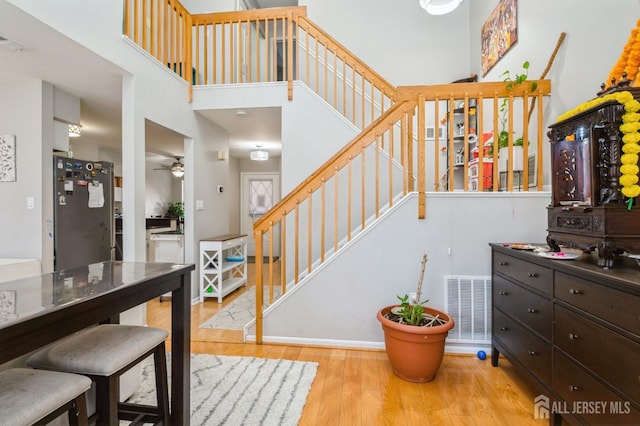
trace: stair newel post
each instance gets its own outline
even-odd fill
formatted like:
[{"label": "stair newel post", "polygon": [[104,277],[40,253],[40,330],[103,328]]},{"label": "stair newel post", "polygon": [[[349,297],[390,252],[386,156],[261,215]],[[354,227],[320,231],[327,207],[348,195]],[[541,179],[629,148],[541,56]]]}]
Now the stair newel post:
[{"label": "stair newel post", "polygon": [[255,251],[256,297],[256,344],[263,344],[263,318],[262,314],[263,310],[263,293],[262,266],[262,230],[254,228]]}]

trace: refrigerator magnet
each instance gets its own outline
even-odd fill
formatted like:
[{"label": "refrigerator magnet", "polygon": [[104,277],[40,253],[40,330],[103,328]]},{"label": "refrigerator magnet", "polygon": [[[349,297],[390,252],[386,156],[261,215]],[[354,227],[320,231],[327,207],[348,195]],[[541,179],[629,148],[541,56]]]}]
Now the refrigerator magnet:
[{"label": "refrigerator magnet", "polygon": [[91,171],[94,169],[93,163],[87,163],[85,166],[86,170]]},{"label": "refrigerator magnet", "polygon": [[65,195],[60,195],[59,198],[59,205],[63,206],[66,205],[66,199]]},{"label": "refrigerator magnet", "polygon": [[85,180],[78,180],[77,183],[79,186],[87,186],[88,184],[89,183]]},{"label": "refrigerator magnet", "polygon": [[65,183],[64,188],[66,192],[73,192],[73,181],[71,180],[66,180]]},{"label": "refrigerator magnet", "polygon": [[57,167],[58,169],[62,169],[64,168],[64,164],[63,160],[58,160],[57,163]]}]

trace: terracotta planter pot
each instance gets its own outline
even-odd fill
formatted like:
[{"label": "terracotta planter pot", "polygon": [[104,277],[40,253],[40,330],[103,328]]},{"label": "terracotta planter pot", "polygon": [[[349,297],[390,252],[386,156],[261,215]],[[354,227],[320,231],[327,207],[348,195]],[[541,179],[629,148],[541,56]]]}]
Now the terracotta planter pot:
[{"label": "terracotta planter pot", "polygon": [[425,312],[433,315],[437,315],[448,320],[446,324],[432,327],[420,327],[397,323],[384,317],[392,308],[399,305],[392,305],[384,308],[377,312],[377,317],[381,324],[385,335],[385,348],[394,373],[405,381],[420,383],[428,382],[434,379],[443,359],[445,342],[449,330],[455,326],[452,318],[443,312],[430,308],[425,307]]}]

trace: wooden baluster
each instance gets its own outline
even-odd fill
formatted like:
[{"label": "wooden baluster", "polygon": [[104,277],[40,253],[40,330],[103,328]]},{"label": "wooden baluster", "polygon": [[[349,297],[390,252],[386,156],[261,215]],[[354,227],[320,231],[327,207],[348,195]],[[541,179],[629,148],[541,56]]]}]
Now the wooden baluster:
[{"label": "wooden baluster", "polygon": [[312,197],[313,193],[312,193],[311,189],[308,189],[308,201],[307,206],[308,210],[307,227],[307,264],[308,266],[307,269],[309,275],[312,271],[312,228],[313,230],[312,223]]},{"label": "wooden baluster", "polygon": [[273,266],[273,242],[274,238],[273,231],[273,223],[271,220],[269,223],[269,229],[268,233],[269,239],[269,252],[268,256],[269,260],[269,304],[273,304],[274,299]]},{"label": "wooden baluster", "polygon": [[263,299],[264,292],[263,291],[262,268],[262,231],[254,229],[255,250],[256,296],[256,344],[262,344],[263,328],[263,316],[262,316],[264,300]]},{"label": "wooden baluster", "polygon": [[538,99],[538,114],[537,127],[538,131],[537,136],[537,146],[536,161],[535,165],[536,169],[536,185],[538,191],[542,191],[543,183],[543,168],[544,164],[543,162],[544,156],[542,155],[543,151],[543,144],[545,137],[543,133],[544,129],[544,112],[542,107],[543,97],[543,93],[539,90]]},{"label": "wooden baluster", "polygon": [[296,285],[299,281],[299,201],[296,201],[295,210],[294,235],[294,279]]},{"label": "wooden baluster", "polygon": [[351,240],[352,220],[352,158],[353,157],[349,156],[348,161],[348,185],[347,192],[348,190],[347,201],[347,240],[349,241]]},{"label": "wooden baluster", "polygon": [[389,208],[393,207],[393,171],[394,149],[394,140],[393,136],[394,126],[395,125],[391,124],[389,138],[388,172],[389,178],[388,176],[389,182]]},{"label": "wooden baluster", "polygon": [[497,92],[494,92],[493,101],[493,142],[492,146],[493,168],[493,192],[499,191],[499,177],[498,158],[499,142],[498,144],[499,136],[499,125],[498,121],[499,117],[499,110],[498,105],[499,101]]},{"label": "wooden baluster", "polygon": [[325,246],[326,218],[325,220],[326,212],[326,197],[325,180],[323,177],[321,180],[321,229],[320,242],[321,246],[320,251],[321,251],[320,255],[321,263],[325,262],[324,261],[325,255]]},{"label": "wooden baluster", "polygon": [[365,147],[364,144],[360,152],[361,162],[361,229],[364,230],[366,217],[365,216],[365,206],[366,198],[365,194],[366,182],[366,158]]},{"label": "wooden baluster", "polygon": [[286,286],[287,273],[286,272],[287,258],[287,254],[286,225],[286,221],[287,215],[286,211],[283,211],[281,217],[280,221],[281,225],[281,240],[280,244],[281,248],[280,250],[281,268],[281,292],[284,293]]},{"label": "wooden baluster", "polygon": [[333,109],[338,110],[338,52],[336,49],[333,53]]},{"label": "wooden baluster", "polygon": [[333,177],[334,181],[334,239],[333,237],[334,243],[334,254],[338,249],[338,230],[339,218],[338,214],[339,208],[338,210],[339,202],[339,184],[338,171],[339,173],[338,167],[334,167],[334,173]]},{"label": "wooden baluster", "polygon": [[418,130],[418,219],[424,219],[426,212],[426,203],[425,196],[426,198],[425,165],[425,105],[425,98],[423,94],[418,95],[418,124],[417,122]]},{"label": "wooden baluster", "polygon": [[375,213],[376,219],[379,218],[380,202],[380,161],[379,157],[380,151],[379,141],[380,139],[380,135],[376,134],[373,145],[374,149],[375,157]]},{"label": "wooden baluster", "polygon": [[227,64],[226,51],[226,23],[223,21],[221,24],[221,54],[220,58],[221,64],[221,77],[220,84],[227,84],[226,77],[226,68]]}]

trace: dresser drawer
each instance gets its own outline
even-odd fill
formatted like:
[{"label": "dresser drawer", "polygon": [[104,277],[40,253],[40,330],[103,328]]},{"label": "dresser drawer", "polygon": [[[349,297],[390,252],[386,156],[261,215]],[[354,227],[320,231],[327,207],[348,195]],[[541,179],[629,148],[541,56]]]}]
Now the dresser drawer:
[{"label": "dresser drawer", "polygon": [[599,381],[577,365],[569,358],[556,349],[554,353],[553,389],[567,403],[559,405],[566,411],[578,416],[590,424],[640,424],[640,412],[633,407],[629,401],[622,399]]},{"label": "dresser drawer", "polygon": [[505,254],[493,251],[493,272],[502,274],[513,279],[537,289],[547,294],[551,294],[552,278],[552,273],[551,269],[524,261]]},{"label": "dresser drawer", "polygon": [[640,402],[640,344],[597,324],[581,315],[559,305],[555,305],[554,312],[554,344],[570,356],[581,363],[587,368],[634,401]]},{"label": "dresser drawer", "polygon": [[552,325],[551,321],[552,313],[552,307],[551,300],[540,296],[500,276],[493,276],[492,286],[493,290],[493,304],[511,316],[517,319],[546,339],[551,341]]},{"label": "dresser drawer", "polygon": [[560,272],[556,272],[554,293],[555,297],[592,314],[600,318],[636,334],[640,335],[640,296],[633,295]]},{"label": "dresser drawer", "polygon": [[498,309],[493,309],[493,338],[499,341],[507,350],[511,354],[524,365],[526,369],[538,376],[543,383],[550,383],[551,377],[551,345],[543,340],[537,337],[532,333],[521,326],[514,320],[510,318]]}]

